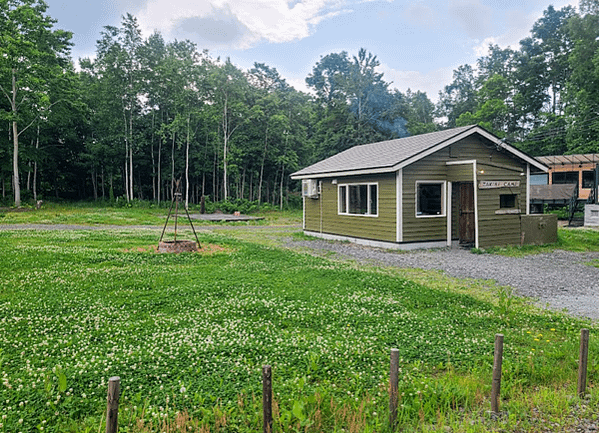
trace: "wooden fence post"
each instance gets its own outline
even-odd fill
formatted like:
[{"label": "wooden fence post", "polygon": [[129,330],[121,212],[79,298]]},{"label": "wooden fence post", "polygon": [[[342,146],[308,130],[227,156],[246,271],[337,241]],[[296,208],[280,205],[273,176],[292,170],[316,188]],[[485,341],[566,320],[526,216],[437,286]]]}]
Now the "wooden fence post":
[{"label": "wooden fence post", "polygon": [[118,429],[118,412],[120,393],[120,377],[116,376],[109,379],[107,398],[106,430],[106,433],[117,433]]},{"label": "wooden fence post", "polygon": [[579,362],[578,382],[577,393],[579,397],[583,398],[586,390],[587,367],[588,363],[589,329],[581,329],[580,341]]},{"label": "wooden fence post", "polygon": [[395,431],[397,424],[398,400],[399,367],[399,349],[391,349],[390,360],[390,377],[389,400],[389,422],[391,430]]},{"label": "wooden fence post", "polygon": [[270,365],[265,365],[262,369],[263,393],[263,433],[272,433],[273,422],[272,415],[272,371]]},{"label": "wooden fence post", "polygon": [[491,397],[491,411],[496,414],[499,413],[499,402],[501,387],[502,362],[503,352],[503,342],[504,336],[501,334],[496,334],[495,337],[494,362],[493,367],[492,388]]}]

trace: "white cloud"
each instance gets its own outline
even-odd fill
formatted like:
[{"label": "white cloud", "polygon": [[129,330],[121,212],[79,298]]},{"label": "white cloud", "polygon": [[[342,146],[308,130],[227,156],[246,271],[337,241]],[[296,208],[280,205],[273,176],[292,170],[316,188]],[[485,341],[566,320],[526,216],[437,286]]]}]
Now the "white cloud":
[{"label": "white cloud", "polygon": [[295,41],[309,36],[317,24],[342,12],[343,0],[303,0],[292,3],[284,0],[149,0],[145,8],[137,14],[141,28],[145,35],[157,30],[167,37],[183,37],[195,40],[199,39],[210,42],[217,46],[228,46],[242,49],[251,47],[260,41],[275,43]]},{"label": "white cloud", "polygon": [[438,102],[438,95],[445,85],[451,82],[453,78],[453,71],[458,67],[444,67],[424,73],[417,71],[404,71],[394,69],[385,64],[380,64],[379,70],[384,73],[384,80],[392,83],[390,87],[395,88],[404,93],[408,90],[425,92],[430,100],[434,102]]},{"label": "white cloud", "polygon": [[488,6],[484,5],[478,0],[452,0],[449,5],[449,13],[463,28],[469,36],[474,39],[484,38],[492,27],[492,9]]},{"label": "white cloud", "polygon": [[404,14],[406,19],[411,22],[426,28],[433,28],[439,24],[439,19],[434,9],[419,1],[418,2],[410,4],[406,9]]},{"label": "white cloud", "polygon": [[305,80],[305,78],[285,77],[285,79],[289,85],[291,85],[295,90],[310,94],[315,94],[314,90],[309,87],[308,86]]}]

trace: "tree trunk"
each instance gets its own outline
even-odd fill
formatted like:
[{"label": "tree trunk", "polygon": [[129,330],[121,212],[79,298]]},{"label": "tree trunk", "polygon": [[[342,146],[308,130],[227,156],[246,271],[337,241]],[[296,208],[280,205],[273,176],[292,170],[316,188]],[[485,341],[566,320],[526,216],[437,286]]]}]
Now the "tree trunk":
[{"label": "tree trunk", "polygon": [[35,147],[36,151],[36,158],[34,162],[33,184],[33,194],[34,202],[38,203],[37,202],[37,185],[36,187],[37,181],[37,159],[38,157],[37,152],[39,149],[39,134],[40,128],[38,122],[37,128],[36,143]]},{"label": "tree trunk", "polygon": [[280,210],[284,209],[283,208],[283,193],[284,175],[284,162],[282,165],[281,177],[280,186]]},{"label": "tree trunk", "polygon": [[262,196],[262,188],[265,159],[267,150],[268,128],[266,129],[265,138],[265,144],[264,149],[261,166],[258,190],[258,206],[260,205]]},{"label": "tree trunk", "polygon": [[97,178],[96,167],[92,168],[91,176],[93,193],[94,197],[94,201],[97,201],[98,197],[98,193]]},{"label": "tree trunk", "polygon": [[[26,187],[26,191],[30,191],[31,189],[31,183],[32,169],[31,160],[26,164],[28,165],[27,176]],[[32,143],[30,144],[33,144],[33,140]]]},{"label": "tree trunk", "polygon": [[102,199],[105,200],[105,184],[104,171],[104,167],[102,164],[101,171],[101,185],[102,195]]},{"label": "tree trunk", "polygon": [[240,199],[241,198],[244,198],[245,187],[246,171],[246,167],[244,166],[242,174]]},{"label": "tree trunk", "polygon": [[186,150],[186,154],[185,177],[186,187],[185,196],[185,209],[188,210],[189,208],[189,158],[190,136],[190,115],[188,115],[187,124],[187,129]]},{"label": "tree trunk", "polygon": [[174,192],[175,179],[174,175],[175,173],[175,146],[176,134],[174,131],[173,136],[172,142],[171,167],[171,201],[174,196],[175,190]]},{"label": "tree trunk", "polygon": [[130,189],[130,197],[132,201],[134,197],[134,187],[133,164],[133,144],[132,123],[132,119],[133,115],[131,111],[130,115],[129,126],[130,143],[129,144],[129,167]]},{"label": "tree trunk", "polygon": [[157,202],[160,206],[161,196],[161,152],[162,138],[159,139],[158,156],[157,178]]},{"label": "tree trunk", "polygon": [[128,167],[129,151],[128,126],[127,122],[126,109],[123,101],[123,118],[125,149],[125,153],[124,178],[124,182],[125,196],[128,203],[130,201],[129,190],[129,176]]},{"label": "tree trunk", "polygon": [[12,124],[13,136],[13,175],[14,189],[15,207],[20,208],[21,206],[21,199],[19,173],[18,161],[19,155],[19,148],[18,133],[17,122],[13,120]]},{"label": "tree trunk", "polygon": [[228,196],[227,185],[227,150],[229,134],[228,116],[227,109],[227,98],[225,98],[223,112],[223,200],[226,201]]},{"label": "tree trunk", "polygon": [[154,148],[155,116],[155,112],[153,109],[152,114],[152,127],[151,144],[151,148],[152,174],[152,201],[156,201],[157,197],[156,188],[156,170],[155,161]]},{"label": "tree trunk", "polygon": [[[19,177],[19,166],[18,162],[19,154],[19,142],[18,140],[19,136],[18,132],[17,121],[13,119],[12,123],[13,143],[13,175],[15,207],[20,208],[21,204],[20,184]],[[16,72],[16,68],[12,68],[12,99],[10,100],[11,106],[11,110],[14,116],[16,116],[18,110],[16,101],[17,99]]]}]

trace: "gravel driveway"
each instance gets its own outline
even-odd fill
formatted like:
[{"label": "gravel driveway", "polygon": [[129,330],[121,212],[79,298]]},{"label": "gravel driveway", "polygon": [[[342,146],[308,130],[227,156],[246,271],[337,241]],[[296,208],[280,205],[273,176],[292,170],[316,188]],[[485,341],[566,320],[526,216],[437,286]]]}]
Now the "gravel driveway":
[{"label": "gravel driveway", "polygon": [[599,319],[599,269],[589,264],[592,260],[599,260],[599,253],[577,253],[558,250],[551,253],[534,255],[518,258],[487,254],[474,254],[467,250],[459,249],[420,250],[408,252],[395,252],[353,244],[318,240],[292,241],[289,246],[298,248],[303,247],[316,250],[333,252],[344,258],[351,258],[363,263],[391,266],[402,268],[416,268],[440,270],[453,277],[495,280],[500,285],[513,287],[517,294],[537,300],[538,305],[561,311],[565,310],[576,316]]}]

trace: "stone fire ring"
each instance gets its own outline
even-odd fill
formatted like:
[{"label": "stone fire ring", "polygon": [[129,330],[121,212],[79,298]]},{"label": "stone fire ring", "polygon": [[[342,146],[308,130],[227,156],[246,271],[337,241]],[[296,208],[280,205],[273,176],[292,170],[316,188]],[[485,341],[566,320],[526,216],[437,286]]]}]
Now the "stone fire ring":
[{"label": "stone fire ring", "polygon": [[194,252],[198,251],[198,246],[195,241],[185,240],[178,240],[176,241],[165,241],[159,242],[158,252],[173,253],[190,252]]}]

